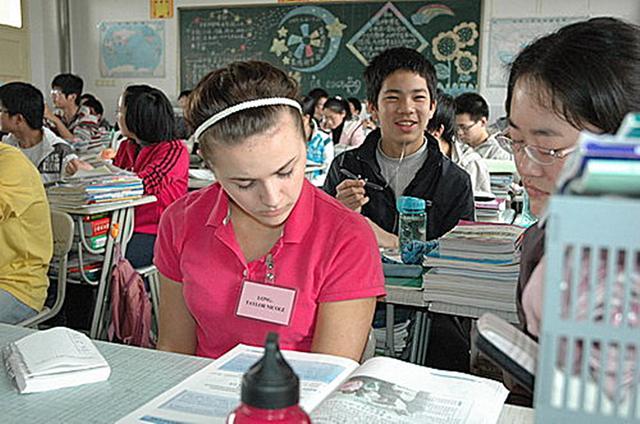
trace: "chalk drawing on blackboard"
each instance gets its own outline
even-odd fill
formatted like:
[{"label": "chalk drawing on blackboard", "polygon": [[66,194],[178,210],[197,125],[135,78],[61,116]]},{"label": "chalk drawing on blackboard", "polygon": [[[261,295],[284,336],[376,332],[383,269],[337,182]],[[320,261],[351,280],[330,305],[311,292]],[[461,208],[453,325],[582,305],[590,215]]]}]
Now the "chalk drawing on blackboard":
[{"label": "chalk drawing on blackboard", "polygon": [[276,34],[272,41],[270,52],[274,53],[286,66],[299,73],[310,73],[317,72],[327,67],[335,58],[338,53],[344,30],[348,27],[326,9],[315,6],[301,6],[291,10],[280,20]]},{"label": "chalk drawing on blackboard", "polygon": [[427,24],[437,17],[443,15],[455,16],[455,14],[451,8],[445,5],[441,4],[430,4],[420,8],[416,13],[411,16],[411,20],[414,25],[418,26]]},{"label": "chalk drawing on blackboard", "polygon": [[[475,22],[462,22],[449,31],[441,32],[432,39],[432,53],[434,57],[439,63],[435,64],[436,74],[439,83],[443,89],[448,92],[455,91],[460,89],[465,90],[470,88],[466,83],[471,80],[471,75],[477,72],[478,68],[478,56],[472,52],[465,49],[474,45],[479,37],[479,33]],[[454,67],[458,77],[457,81],[453,81],[453,71]]]},{"label": "chalk drawing on blackboard", "polygon": [[386,49],[400,46],[412,48],[420,52],[428,46],[428,42],[391,2],[387,2],[349,41],[346,46],[363,65],[368,66],[370,60]]}]

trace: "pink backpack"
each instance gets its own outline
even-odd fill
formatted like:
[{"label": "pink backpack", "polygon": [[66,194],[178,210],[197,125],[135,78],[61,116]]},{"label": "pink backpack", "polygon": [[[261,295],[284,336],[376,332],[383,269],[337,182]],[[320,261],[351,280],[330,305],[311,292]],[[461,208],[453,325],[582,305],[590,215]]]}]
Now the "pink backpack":
[{"label": "pink backpack", "polygon": [[116,261],[112,271],[111,290],[111,322],[108,329],[108,340],[136,346],[148,348],[155,347],[151,338],[151,303],[146,292],[143,279],[135,270],[127,259],[122,256],[120,244],[116,244],[114,257]]}]

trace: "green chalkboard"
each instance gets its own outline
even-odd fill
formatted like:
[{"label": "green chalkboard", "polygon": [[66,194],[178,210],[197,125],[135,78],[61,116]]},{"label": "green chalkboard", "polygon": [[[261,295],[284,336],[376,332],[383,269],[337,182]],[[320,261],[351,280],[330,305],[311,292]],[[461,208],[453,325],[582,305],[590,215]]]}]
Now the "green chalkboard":
[{"label": "green chalkboard", "polygon": [[237,60],[265,60],[285,69],[301,83],[303,92],[315,87],[322,87],[333,95],[365,97],[365,89],[362,79],[363,70],[369,60],[386,48],[398,46],[411,47],[423,53],[436,67],[439,87],[452,94],[477,89],[481,2],[477,0],[441,0],[437,2],[413,1],[381,2],[306,3],[189,8],[179,8],[180,60],[181,89],[192,89],[202,77],[212,70]]}]

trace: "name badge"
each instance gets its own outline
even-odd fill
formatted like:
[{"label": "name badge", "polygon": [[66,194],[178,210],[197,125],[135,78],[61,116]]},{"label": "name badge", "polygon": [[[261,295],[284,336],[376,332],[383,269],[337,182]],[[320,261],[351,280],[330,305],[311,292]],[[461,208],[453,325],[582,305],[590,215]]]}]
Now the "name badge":
[{"label": "name badge", "polygon": [[238,316],[254,319],[271,323],[288,326],[292,315],[296,294],[296,290],[288,288],[274,286],[245,280],[243,283],[239,301],[236,312]]}]

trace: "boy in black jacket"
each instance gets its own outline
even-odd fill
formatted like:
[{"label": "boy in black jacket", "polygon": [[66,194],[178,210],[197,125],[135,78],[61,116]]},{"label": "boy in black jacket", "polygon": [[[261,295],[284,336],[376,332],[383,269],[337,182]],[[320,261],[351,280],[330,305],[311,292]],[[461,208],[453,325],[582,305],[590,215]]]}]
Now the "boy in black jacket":
[{"label": "boy in black jacket", "polygon": [[[368,100],[373,118],[379,122],[379,129],[371,133],[360,147],[343,153],[333,160],[323,189],[349,208],[360,212],[369,219],[381,247],[398,247],[398,214],[395,204],[398,197],[403,195],[424,198],[430,205],[427,210],[427,239],[438,238],[453,228],[460,219],[475,220],[472,188],[469,175],[440,152],[438,141],[426,132],[427,123],[435,111],[436,76],[434,67],[417,51],[406,48],[393,48],[383,52],[372,60],[365,73]],[[429,366],[468,371],[468,332],[449,316],[435,318],[428,357]],[[377,187],[365,186],[365,182],[374,183]]]}]

